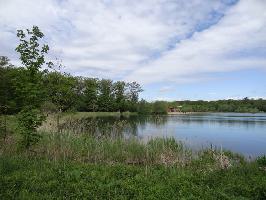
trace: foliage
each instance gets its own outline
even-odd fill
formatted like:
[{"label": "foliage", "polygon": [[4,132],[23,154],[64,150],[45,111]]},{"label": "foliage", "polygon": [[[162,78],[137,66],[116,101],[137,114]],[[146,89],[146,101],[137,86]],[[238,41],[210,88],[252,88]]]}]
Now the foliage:
[{"label": "foliage", "polygon": [[257,100],[245,98],[241,100],[233,100],[231,99],[227,100],[207,101],[201,101],[203,100],[195,101],[191,101],[187,100],[183,101],[168,102],[168,106],[170,107],[174,107],[181,106],[181,108],[180,108],[182,112],[238,112],[245,113],[243,112],[251,113],[262,112],[266,112],[266,100],[264,99],[257,99]]},{"label": "foliage", "polygon": [[260,165],[266,167],[266,155],[262,156],[261,156],[256,159],[256,162]]},{"label": "foliage", "polygon": [[39,142],[41,136],[38,134],[37,129],[42,123],[43,122],[45,118],[44,117],[40,112],[40,111],[36,109],[32,109],[31,107],[26,107],[18,114],[17,119],[18,117],[18,125],[19,125],[17,130],[22,136],[21,144],[25,149],[29,149],[32,146]]},{"label": "foliage", "polygon": [[162,101],[155,101],[153,104],[153,113],[156,114],[167,114],[167,109],[168,107],[166,102]]},{"label": "foliage", "polygon": [[39,141],[39,136],[37,133],[37,129],[41,124],[44,119],[40,114],[38,110],[44,100],[42,78],[44,73],[41,70],[42,65],[45,64],[45,56],[49,49],[48,45],[44,44],[41,48],[39,44],[39,39],[42,39],[44,35],[37,26],[33,26],[32,30],[27,29],[25,34],[23,30],[17,30],[17,36],[21,43],[17,46],[16,50],[20,55],[20,59],[22,63],[26,68],[21,76],[17,80],[16,89],[16,93],[18,93],[21,98],[22,109],[18,116],[19,122],[19,126],[18,130],[22,135],[22,145],[27,149],[28,149]]},{"label": "foliage", "polygon": [[113,110],[114,106],[114,95],[113,91],[114,91],[113,85],[113,81],[108,79],[103,79],[99,81],[99,90],[98,103],[99,111],[104,111],[102,112],[111,111],[115,111]]},{"label": "foliage", "polygon": [[142,99],[138,104],[138,113],[140,114],[144,114],[142,115],[147,114],[145,115],[150,114],[152,113],[152,104]]},{"label": "foliage", "polygon": [[129,89],[128,94],[129,98],[133,103],[137,103],[138,102],[139,94],[139,93],[143,91],[143,90],[140,85],[141,84],[139,84],[136,82],[130,82],[132,83],[128,83]]},{"label": "foliage", "polygon": [[[8,106],[8,113],[13,114],[18,113],[23,107],[28,105],[28,101],[33,103],[34,107],[38,107],[43,104],[43,101],[50,102],[56,106],[58,110],[60,109],[63,111],[71,110],[86,111],[102,111],[106,112],[119,111],[123,112],[126,111],[137,112],[138,104],[134,98],[132,100],[130,92],[130,84],[122,81],[113,82],[112,80],[81,77],[76,77],[66,73],[56,70],[44,73],[41,72],[37,75],[40,80],[35,83],[31,82],[27,69],[10,66],[0,67],[0,74],[3,73],[0,77],[0,79],[6,79],[5,87],[0,86],[0,98],[0,103],[3,104],[4,96],[7,100],[6,103]],[[137,96],[140,94],[135,94],[133,95]],[[1,84],[5,82],[2,80]],[[34,101],[36,101],[35,106]]]},{"label": "foliage", "polygon": [[118,81],[114,83],[114,87],[115,101],[115,105],[116,109],[117,109],[121,112],[126,111],[127,107],[126,109],[126,103],[127,99],[126,94],[126,83],[123,81]]},{"label": "foliage", "polygon": [[68,74],[62,74],[59,72],[51,72],[44,76],[46,77],[45,78],[46,90],[47,97],[46,99],[56,105],[57,109],[58,110],[65,111],[71,108],[74,104],[78,95],[75,93],[76,83],[76,79]]},{"label": "foliage", "polygon": [[49,161],[44,159],[20,157],[0,157],[0,198],[3,199],[168,199],[204,199],[208,200],[219,199],[266,199],[266,173],[260,170],[252,163],[244,165],[240,167],[235,167],[228,170],[218,170],[212,171],[198,168],[198,170],[189,167],[183,168],[174,168],[153,166],[148,168],[144,166],[123,165],[85,164],[77,162],[61,162]]},{"label": "foliage", "polygon": [[85,106],[84,106],[83,110],[88,111],[96,111],[98,108],[97,101],[98,103],[98,85],[99,81],[98,79],[90,78],[86,78],[84,82],[85,84],[84,98],[84,102]]}]

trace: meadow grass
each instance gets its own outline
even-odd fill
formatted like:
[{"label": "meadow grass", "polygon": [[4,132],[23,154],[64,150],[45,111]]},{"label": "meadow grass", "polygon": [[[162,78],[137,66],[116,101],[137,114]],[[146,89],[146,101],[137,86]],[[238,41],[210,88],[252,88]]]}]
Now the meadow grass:
[{"label": "meadow grass", "polygon": [[37,157],[21,156],[8,157],[0,156],[0,199],[86,199],[211,199],[265,199],[266,195],[266,173],[259,168],[256,163],[248,163],[237,167],[233,167],[226,170],[210,170],[202,169],[198,166],[189,166],[180,168],[160,166],[152,166],[148,167],[142,166],[119,164],[114,165],[83,163],[71,161],[53,161]]}]

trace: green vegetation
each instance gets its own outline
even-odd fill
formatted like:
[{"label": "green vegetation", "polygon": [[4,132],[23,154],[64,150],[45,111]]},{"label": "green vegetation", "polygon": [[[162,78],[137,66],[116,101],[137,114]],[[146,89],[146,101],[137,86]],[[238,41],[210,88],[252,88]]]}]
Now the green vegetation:
[{"label": "green vegetation", "polygon": [[178,101],[169,103],[169,106],[174,106],[172,107],[179,106],[183,106],[179,109],[184,112],[244,112],[251,113],[262,112],[266,112],[266,100],[262,99],[260,99],[256,100],[252,99],[245,98],[241,100],[233,100],[231,99],[227,100],[207,101]]},{"label": "green vegetation", "polygon": [[[6,141],[2,141],[0,148],[0,199],[130,199],[233,199],[266,199],[266,171],[265,156],[260,157],[253,161],[246,161],[243,156],[231,152],[218,149],[205,149],[195,152],[171,138],[160,139],[156,138],[144,142],[132,136],[127,139],[121,135],[121,127],[126,126],[123,121],[117,124],[113,123],[110,127],[105,127],[99,132],[92,130],[83,130],[81,124],[80,117],[86,117],[85,113],[63,115],[60,123],[66,127],[58,133],[57,128],[49,123],[56,123],[52,116],[48,117],[46,122],[38,130],[41,137],[39,142],[29,151],[21,151],[17,142],[22,135],[16,134],[17,118],[8,115],[8,128],[11,133]],[[95,117],[95,112],[86,114]],[[95,128],[91,121],[88,126]],[[75,132],[80,127],[81,132]],[[73,130],[67,128],[74,126]],[[115,115],[120,113],[111,113]]]},{"label": "green vegetation", "polygon": [[176,101],[170,102],[162,101],[148,102],[144,100],[141,100],[138,105],[139,105],[139,114],[163,114],[167,113],[168,109],[172,108],[178,112],[185,112],[183,113],[190,112],[228,112],[249,113],[266,112],[266,100],[262,99],[257,99],[257,100],[245,98],[241,100],[233,100],[231,99],[227,100],[207,101],[197,100],[199,101],[192,101],[188,100],[184,101]]},{"label": "green vegetation", "polygon": [[[0,66],[0,77],[1,81],[0,90],[0,106],[6,106],[6,114],[15,114],[22,110],[25,105],[32,101],[27,98],[37,97],[41,101],[42,107],[47,113],[56,110],[67,111],[72,110],[72,111],[95,112],[99,111],[104,112],[128,111],[135,112],[137,111],[137,106],[139,93],[142,91],[140,85],[135,82],[129,83],[121,81],[113,82],[112,80],[102,79],[95,79],[84,77],[75,77],[69,74],[59,72],[59,70],[50,72],[46,71],[38,72],[38,83],[33,83],[31,79],[29,79],[28,70],[22,67],[15,67],[8,63]],[[0,60],[9,60],[5,57],[0,57]],[[30,92],[36,92],[36,94],[27,94]],[[54,64],[52,68],[56,68],[56,64]],[[31,89],[30,87],[37,87]]]},{"label": "green vegetation", "polygon": [[225,170],[204,170],[194,165],[186,168],[167,168],[163,166],[157,166],[146,168],[145,166],[123,165],[88,164],[76,162],[55,162],[42,159],[26,157],[0,157],[0,198],[3,199],[102,199],[211,199],[266,199],[266,173],[258,168],[256,163],[251,163],[240,167],[236,167]]}]

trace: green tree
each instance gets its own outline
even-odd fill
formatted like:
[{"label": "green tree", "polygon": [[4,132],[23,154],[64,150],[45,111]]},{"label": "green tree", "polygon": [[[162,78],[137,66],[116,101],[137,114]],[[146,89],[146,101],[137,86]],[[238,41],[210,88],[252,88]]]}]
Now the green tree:
[{"label": "green tree", "polygon": [[25,75],[17,88],[18,92],[23,96],[23,107],[18,116],[19,124],[18,130],[22,136],[22,146],[28,149],[39,141],[40,136],[37,136],[37,129],[41,124],[44,118],[38,109],[39,109],[41,104],[44,100],[42,79],[43,71],[40,70],[45,63],[45,54],[47,54],[49,49],[48,45],[45,44],[40,47],[39,40],[43,38],[44,34],[41,32],[37,26],[33,26],[32,30],[27,29],[25,33],[22,29],[17,31],[17,36],[21,43],[17,46],[16,51],[20,54],[20,58],[22,65],[26,67]]},{"label": "green tree", "polygon": [[116,106],[115,106],[117,111],[124,112],[126,109],[126,94],[125,96],[126,88],[126,83],[123,81],[118,81],[114,83],[114,87],[115,101]]},{"label": "green tree", "polygon": [[137,103],[138,102],[139,94],[139,93],[143,91],[144,90],[141,88],[140,84],[136,83],[138,82],[130,82],[132,83],[128,83],[128,91],[129,89],[128,96],[130,101],[134,103]]},{"label": "green tree", "polygon": [[138,113],[144,115],[153,113],[152,112],[152,107],[151,103],[148,102],[142,99],[138,104]]},{"label": "green tree", "polygon": [[86,111],[91,111],[93,112],[97,110],[98,108],[97,102],[98,100],[98,79],[92,78],[86,78],[85,81],[85,86],[84,97],[85,107]]},{"label": "green tree", "polygon": [[153,104],[153,113],[156,114],[167,114],[167,110],[168,106],[167,107],[167,102],[163,101],[155,101]]},{"label": "green tree", "polygon": [[140,85],[136,82],[130,82],[132,83],[127,83],[127,100],[128,98],[127,106],[129,111],[137,111],[137,104],[139,97],[140,92],[144,91],[143,90]]},{"label": "green tree", "polygon": [[99,81],[99,89],[98,106],[98,110],[101,111],[107,112],[114,111],[114,93],[113,84],[112,80],[107,79],[103,79]]},{"label": "green tree", "polygon": [[7,85],[7,76],[6,69],[5,67],[9,64],[9,60],[8,58],[4,56],[0,56],[0,140],[1,138],[5,139],[7,135],[7,108],[8,110],[7,103],[7,94],[8,90]]}]

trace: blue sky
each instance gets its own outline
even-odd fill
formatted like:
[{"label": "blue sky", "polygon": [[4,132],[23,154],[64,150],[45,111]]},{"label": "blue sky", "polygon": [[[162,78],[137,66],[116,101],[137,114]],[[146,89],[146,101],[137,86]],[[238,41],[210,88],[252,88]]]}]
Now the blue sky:
[{"label": "blue sky", "polygon": [[91,77],[108,78],[115,80],[136,81],[142,84],[145,92],[140,96],[150,101],[157,100],[205,99],[205,100],[249,97],[254,98],[266,98],[266,0],[137,0],[133,1],[125,0],[26,0],[0,0],[0,55],[8,56],[14,64],[19,65],[18,57],[14,50],[18,42],[16,36],[16,30],[28,28],[37,24],[45,34],[45,40],[49,45],[51,49],[48,59],[54,60],[56,57],[62,60],[66,71],[74,75],[79,75]]}]

